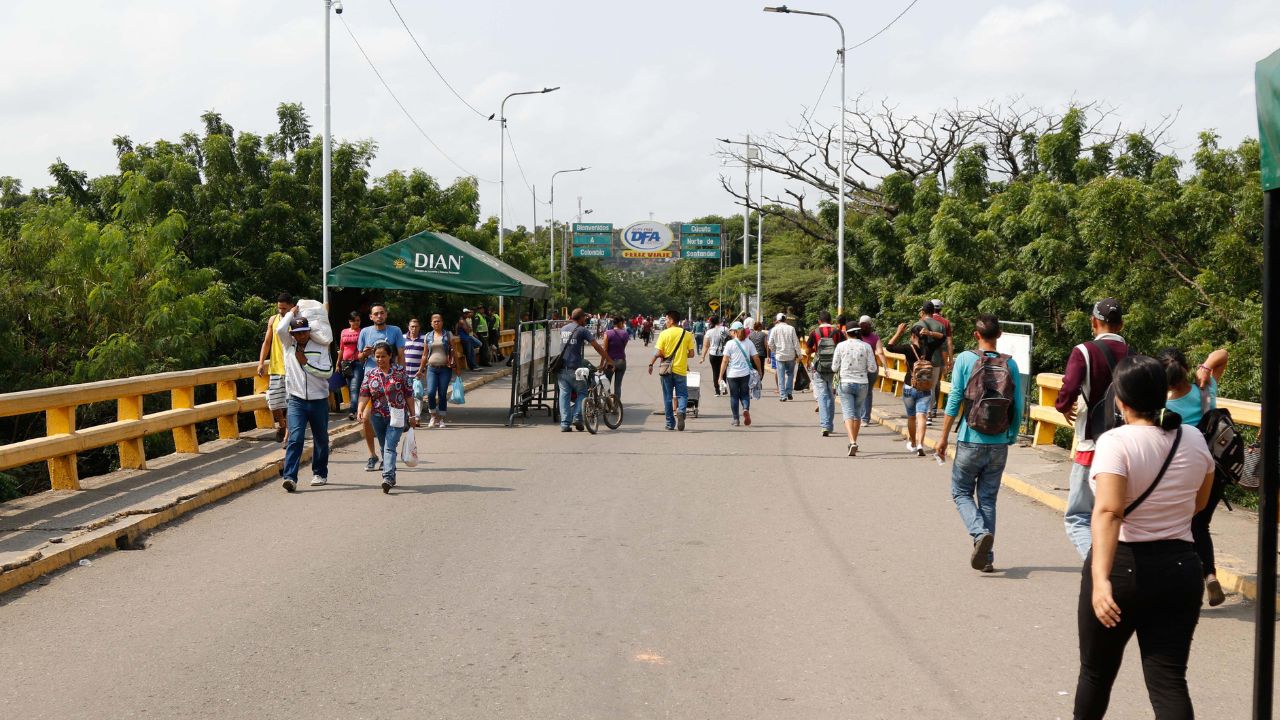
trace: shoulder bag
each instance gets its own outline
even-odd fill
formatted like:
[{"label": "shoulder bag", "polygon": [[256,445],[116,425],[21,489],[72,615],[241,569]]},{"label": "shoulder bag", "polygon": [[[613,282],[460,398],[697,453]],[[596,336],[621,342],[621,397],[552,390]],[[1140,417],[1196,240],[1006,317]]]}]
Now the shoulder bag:
[{"label": "shoulder bag", "polygon": [[658,364],[658,375],[667,375],[672,373],[673,365],[673,358],[675,353],[683,350],[683,340],[687,334],[687,330],[682,329],[681,334],[673,350],[671,351],[670,356],[664,356]]}]

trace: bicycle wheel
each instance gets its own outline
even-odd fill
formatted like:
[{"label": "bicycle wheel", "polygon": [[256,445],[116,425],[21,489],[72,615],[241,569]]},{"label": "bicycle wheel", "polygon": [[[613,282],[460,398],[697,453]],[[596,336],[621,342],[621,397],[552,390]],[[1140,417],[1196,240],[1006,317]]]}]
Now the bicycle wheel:
[{"label": "bicycle wheel", "polygon": [[622,424],[623,418],[623,408],[622,404],[615,396],[610,393],[605,400],[603,415],[605,424],[608,428],[616,430]]},{"label": "bicycle wheel", "polygon": [[598,432],[600,412],[597,399],[594,393],[586,398],[583,405],[582,412],[584,424],[588,432],[593,435]]}]

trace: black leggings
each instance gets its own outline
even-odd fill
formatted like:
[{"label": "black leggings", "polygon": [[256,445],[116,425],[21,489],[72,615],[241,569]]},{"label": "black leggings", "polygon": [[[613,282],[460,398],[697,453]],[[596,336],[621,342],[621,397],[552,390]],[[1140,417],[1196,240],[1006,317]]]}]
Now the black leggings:
[{"label": "black leggings", "polygon": [[1214,558],[1214,546],[1210,531],[1210,525],[1216,508],[1224,496],[1225,483],[1219,481],[1215,476],[1208,502],[1205,508],[1193,516],[1191,527],[1196,551],[1201,561],[1204,577],[1216,573],[1216,566]]},{"label": "black leggings", "polygon": [[1192,638],[1199,616],[1203,587],[1201,568],[1193,544],[1175,539],[1140,543],[1119,543],[1111,574],[1113,598],[1122,611],[1119,625],[1107,629],[1096,617],[1092,605],[1091,551],[1083,567],[1078,609],[1079,643],[1081,664],[1075,697],[1074,718],[1084,720],[1104,718],[1127,641],[1136,631],[1148,693],[1157,720],[1190,720],[1194,715],[1186,683],[1186,669]]},{"label": "black leggings", "polygon": [[721,394],[720,375],[721,367],[724,359],[724,355],[710,355],[713,383],[716,394]]}]

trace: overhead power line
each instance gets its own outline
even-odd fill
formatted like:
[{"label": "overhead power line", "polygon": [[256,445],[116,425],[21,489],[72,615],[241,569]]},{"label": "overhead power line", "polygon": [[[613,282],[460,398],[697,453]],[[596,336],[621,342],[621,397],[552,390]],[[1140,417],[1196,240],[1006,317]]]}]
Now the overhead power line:
[{"label": "overhead power line", "polygon": [[[531,184],[530,184],[524,171],[511,135],[510,135],[509,128],[504,130],[506,134],[508,144],[512,151],[513,157],[525,186],[531,193],[535,193]],[[545,202],[537,199],[536,194],[534,194],[534,198],[538,203],[549,205],[549,202]]]},{"label": "overhead power line", "polygon": [[847,51],[856,49],[870,42],[890,28],[910,10],[919,0],[912,0],[903,11],[894,18],[888,24],[872,35],[852,46],[845,49]]},{"label": "overhead power line", "polygon": [[356,37],[346,20],[339,15],[345,29],[362,56],[388,93],[406,117],[428,143],[450,163],[468,176],[474,177],[479,181],[492,184],[497,184],[494,180],[482,178],[461,165],[450,156],[431,138],[399,99],[391,88]]},{"label": "overhead power line", "polygon": [[455,97],[479,117],[491,120],[495,117],[492,113],[487,115],[473,106],[450,84],[427,54],[401,14],[393,0],[387,0],[409,36],[425,60],[441,81],[452,93]]}]

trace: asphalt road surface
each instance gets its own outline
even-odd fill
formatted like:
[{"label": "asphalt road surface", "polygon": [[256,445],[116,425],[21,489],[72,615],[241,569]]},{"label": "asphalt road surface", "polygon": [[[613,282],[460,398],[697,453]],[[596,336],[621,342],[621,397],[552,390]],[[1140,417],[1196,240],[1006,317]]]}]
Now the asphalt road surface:
[{"label": "asphalt road surface", "polygon": [[[885,718],[1070,718],[1077,668],[1076,609],[1080,564],[1054,512],[1006,490],[1000,496],[995,575],[982,575],[967,566],[970,543],[949,496],[949,468],[906,454],[901,440],[878,426],[863,433],[861,456],[847,459],[843,437],[821,438],[810,394],[780,404],[769,379],[750,428],[729,427],[727,398],[713,397],[707,365],[701,415],[683,432],[663,431],[657,380],[643,373],[647,350],[636,342],[624,390],[626,420],[619,431],[564,434],[542,416],[517,429],[501,427],[509,385],[502,381],[473,392],[448,429],[419,433],[428,463],[400,473],[398,489],[384,496],[377,473],[365,473],[362,443],[336,452],[329,487],[287,495],[275,482],[208,508],[150,536],[144,550],[106,554],[0,599],[0,707],[4,718]],[[1252,607],[1234,600],[1201,616],[1190,664],[1190,690],[1201,718],[1246,718],[1252,659]],[[1111,718],[1151,718],[1134,641],[1114,694]]]}]

